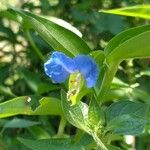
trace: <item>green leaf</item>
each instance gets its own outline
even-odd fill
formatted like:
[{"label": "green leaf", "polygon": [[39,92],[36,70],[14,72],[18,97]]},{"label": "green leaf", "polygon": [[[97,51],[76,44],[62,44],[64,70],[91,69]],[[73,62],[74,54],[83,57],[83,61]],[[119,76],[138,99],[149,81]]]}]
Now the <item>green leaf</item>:
[{"label": "green leaf", "polygon": [[42,128],[38,126],[31,126],[33,127],[29,127],[28,129],[31,134],[37,139],[49,139],[50,137],[49,133],[47,131]]},{"label": "green leaf", "polygon": [[51,83],[47,82],[48,83],[42,82],[38,84],[37,90],[37,94],[41,95],[41,94],[55,90],[59,90],[60,89],[59,85],[55,85]]},{"label": "green leaf", "polygon": [[82,33],[76,28],[69,23],[64,20],[59,18],[53,17],[44,16],[45,18],[59,25],[59,26],[63,26],[62,27],[67,29],[79,36],[81,39],[82,37]]},{"label": "green leaf", "polygon": [[107,117],[107,121],[113,120],[112,119],[116,116],[118,116],[126,114],[133,114],[139,117],[145,117],[148,109],[148,106],[146,104],[137,102],[129,101],[127,100],[124,100],[114,103],[107,108],[106,113]]},{"label": "green leaf", "polygon": [[[100,84],[100,90],[96,90],[96,94],[98,95],[98,100],[100,101],[104,99],[104,96],[107,92],[116,73],[118,69],[120,62],[126,59],[135,58],[149,58],[150,56],[150,48],[149,44],[150,30],[150,25],[146,25],[146,26],[137,27],[137,28],[130,29],[121,33],[115,37],[109,42],[107,46],[104,50],[105,55],[106,59],[105,60],[105,64],[104,68],[102,72],[102,78]],[[144,48],[143,46],[144,44]]]},{"label": "green leaf", "polygon": [[144,26],[140,26],[128,29],[120,33],[110,40],[104,50],[106,56],[108,55],[116,48],[121,44],[130,39],[133,38],[133,37],[145,32],[150,30],[150,25],[142,25]]},{"label": "green leaf", "polygon": [[100,12],[112,14],[127,16],[136,17],[147,19],[150,19],[150,15],[149,8],[150,10],[150,5],[138,5],[134,6],[130,6],[121,8],[108,10],[104,10],[100,11]]},{"label": "green leaf", "polygon": [[12,116],[19,114],[27,114],[31,113],[31,109],[27,101],[29,98],[28,96],[24,96],[26,97],[21,97],[12,99],[8,101],[0,103],[0,118],[2,118]]},{"label": "green leaf", "polygon": [[101,124],[101,127],[105,122],[105,117],[103,112],[97,101],[93,98],[94,99],[91,99],[88,112],[88,120],[89,124],[93,127],[95,127],[99,128]]},{"label": "green leaf", "polygon": [[43,97],[40,101],[39,100],[40,104],[31,114],[32,115],[61,115],[59,116],[63,115],[63,112],[61,106],[61,101],[58,99],[50,97]]},{"label": "green leaf", "polygon": [[109,130],[113,131],[113,132],[118,134],[133,135],[137,135],[142,133],[146,124],[147,124],[147,120],[143,118],[141,118],[137,116],[135,116],[131,114],[130,115],[126,114],[124,115],[123,115],[116,117],[109,122],[107,128]]},{"label": "green leaf", "polygon": [[58,89],[59,87],[53,84],[44,82],[40,79],[40,77],[37,73],[31,72],[27,70],[23,69],[19,70],[19,72],[22,76],[29,87],[32,91],[36,93],[41,94],[45,92],[46,92]]},{"label": "green leaf", "polygon": [[62,111],[60,103],[60,100],[59,100],[55,98],[45,97],[39,100],[40,104],[34,111],[31,108],[30,104],[32,101],[32,97],[28,96],[23,96],[25,97],[18,97],[7,101],[2,103],[0,103],[0,118],[8,117],[21,114],[28,115],[62,115]]},{"label": "green leaf", "polygon": [[84,103],[80,101],[80,102],[75,105],[71,105],[67,99],[66,94],[64,91],[62,91],[61,96],[62,105],[63,111],[65,116],[68,121],[69,122],[73,125],[76,126],[76,127],[86,131],[87,132],[89,132],[89,127],[87,126],[88,110],[88,106]]},{"label": "green leaf", "polygon": [[45,150],[85,150],[84,147],[79,144],[77,144],[71,143],[73,142],[69,139],[48,139],[36,140],[32,140],[20,138],[18,138],[19,141],[26,146],[32,150],[42,150],[40,149]]},{"label": "green leaf", "polygon": [[129,134],[134,135],[141,134],[147,122],[146,117],[148,111],[148,107],[146,104],[142,103],[136,103],[131,101],[127,101],[127,100],[125,101],[121,101],[114,103],[109,107],[107,108],[106,113],[107,126],[107,130],[111,130],[116,133],[121,134]]},{"label": "green leaf", "polygon": [[37,122],[24,119],[16,118],[13,119],[7,122],[4,126],[4,128],[24,128],[37,125],[41,123],[39,122]]},{"label": "green leaf", "polygon": [[[113,62],[120,62],[123,60],[131,58],[149,58],[150,56],[149,38],[150,36],[150,26],[148,25],[139,27],[136,28],[130,29],[121,33],[115,37],[109,42],[107,47],[105,49],[106,57],[108,65],[109,64],[111,64]],[[144,49],[143,47],[142,45],[144,45]]]},{"label": "green leaf", "polygon": [[111,89],[114,88],[112,89],[117,88],[129,88],[129,84],[128,84],[124,82],[120,79],[116,77],[114,77],[111,85]]},{"label": "green leaf", "polygon": [[[142,42],[144,42],[145,39],[146,41],[146,37],[143,36],[144,33],[145,35],[146,36],[149,32],[148,33],[146,32],[150,30],[150,25],[143,25],[145,26],[141,26],[133,28],[127,30],[122,32],[110,40],[110,41],[104,50],[106,57],[111,54],[111,53],[116,52],[116,48],[118,51],[119,47],[120,49],[124,47],[122,46],[126,46],[126,51],[125,49],[123,54],[125,54],[124,58],[125,57],[130,57],[128,56],[126,56],[125,52],[126,53],[127,53],[129,48],[130,48],[131,51],[129,52],[132,54],[128,54],[129,55],[134,55],[131,53],[134,53],[136,58],[138,54],[139,53],[141,52],[138,49],[138,47],[136,48],[131,49],[132,44],[134,45],[132,46],[136,46],[137,43],[133,41],[136,40],[140,40],[141,43],[140,43],[138,44],[142,44]],[[125,45],[129,44],[128,47]],[[118,56],[120,56],[120,59],[121,57],[119,53]],[[119,50],[122,52],[123,52],[123,50]],[[133,57],[133,56],[129,56],[131,57]],[[149,54],[148,51],[147,53]],[[133,43],[131,43],[132,41]]]},{"label": "green leaf", "polygon": [[27,28],[31,28],[37,31],[42,38],[51,46],[56,50],[59,50],[69,55],[73,56],[77,55],[81,53],[86,54],[90,52],[90,48],[87,45],[82,39],[72,32],[50,21],[44,18],[38,16],[31,13],[19,10],[12,9],[8,12],[12,13],[16,13],[22,18],[21,22]]},{"label": "green leaf", "polygon": [[[92,145],[92,148],[94,144],[96,148],[96,143],[92,142],[94,141],[92,136],[88,134],[83,131],[80,130],[79,132],[82,132],[83,135],[82,136],[79,140],[81,140],[78,142],[82,145],[83,145],[88,149],[87,147],[90,145]],[[79,134],[80,136],[80,133]]]}]

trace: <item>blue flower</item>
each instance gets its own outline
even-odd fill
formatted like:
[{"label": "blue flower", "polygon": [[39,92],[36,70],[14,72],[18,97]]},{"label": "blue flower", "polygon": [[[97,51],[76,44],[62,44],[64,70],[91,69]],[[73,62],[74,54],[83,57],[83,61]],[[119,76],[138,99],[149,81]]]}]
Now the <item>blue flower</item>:
[{"label": "blue flower", "polygon": [[51,78],[54,83],[61,83],[65,81],[68,77],[70,73],[74,73],[75,71],[75,66],[74,61],[70,58],[68,57],[64,54],[60,52],[53,52],[50,59],[44,64],[44,68],[46,75],[47,75]]},{"label": "blue flower", "polygon": [[72,59],[73,58],[70,58],[63,53],[59,52],[53,52],[49,60],[44,64],[44,68],[46,75],[47,75],[51,78],[54,83],[61,83],[65,81],[68,77],[69,75],[73,73],[80,72],[83,76],[85,78],[86,84],[88,88],[95,86],[95,85],[97,81],[98,75],[98,67],[94,60],[90,57],[85,55],[79,55]]},{"label": "blue flower", "polygon": [[96,84],[99,72],[98,71],[98,67],[94,60],[90,57],[85,55],[78,55],[78,56],[74,58],[74,59],[76,66],[76,67],[78,70],[84,77],[86,81],[86,83],[88,88],[95,86],[95,84]]}]

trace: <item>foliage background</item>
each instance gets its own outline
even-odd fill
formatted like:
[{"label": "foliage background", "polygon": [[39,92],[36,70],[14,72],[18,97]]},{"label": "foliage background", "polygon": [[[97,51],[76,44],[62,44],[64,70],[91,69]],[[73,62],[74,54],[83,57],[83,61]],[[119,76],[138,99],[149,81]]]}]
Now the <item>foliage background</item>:
[{"label": "foliage background", "polygon": [[[60,98],[60,88],[66,89],[66,85],[53,85],[43,72],[43,61],[37,53],[37,51],[47,58],[53,50],[46,42],[39,37],[35,31],[31,31],[30,34],[24,32],[16,22],[3,17],[4,14],[0,14],[0,102],[4,102],[17,96],[29,95],[36,96],[54,96]],[[99,13],[98,10],[105,9],[117,8],[139,4],[150,4],[149,0],[124,0],[120,1],[108,0],[42,0],[29,0],[15,1],[11,1],[7,1],[10,5],[17,8],[21,8],[25,10],[29,10],[34,13],[46,16],[54,16],[63,19],[79,29],[83,35],[83,38],[93,50],[103,49],[107,44],[110,39],[120,32],[131,27],[134,27],[145,24],[149,24],[149,21],[143,19],[128,17],[124,17]],[[124,61],[120,66],[117,75],[122,81],[134,87],[133,89],[129,88],[119,91],[116,95],[121,99],[125,98],[134,99],[150,104],[149,100],[150,96],[149,91],[150,84],[149,80],[150,72],[150,63],[149,59],[144,59],[142,60],[136,60]],[[27,150],[17,140],[17,136],[40,138],[34,133],[44,129],[45,136],[54,136],[57,132],[60,118],[55,116],[24,116],[20,115],[16,117],[30,120],[41,123],[39,125],[23,128],[16,127],[12,128],[4,128],[4,124],[15,117],[0,120],[1,131],[0,146],[2,150]],[[146,133],[139,137],[136,137],[136,144],[137,150],[148,150],[149,148],[150,136],[147,134],[150,129],[148,128]],[[74,135],[76,129],[67,123],[66,134]],[[121,141],[114,144],[121,146],[123,150],[130,147],[125,142]],[[39,104],[36,98],[31,104],[34,109]],[[6,1],[0,1],[0,9],[4,9]],[[108,97],[107,101],[103,104],[107,105],[111,104],[112,99]]]}]

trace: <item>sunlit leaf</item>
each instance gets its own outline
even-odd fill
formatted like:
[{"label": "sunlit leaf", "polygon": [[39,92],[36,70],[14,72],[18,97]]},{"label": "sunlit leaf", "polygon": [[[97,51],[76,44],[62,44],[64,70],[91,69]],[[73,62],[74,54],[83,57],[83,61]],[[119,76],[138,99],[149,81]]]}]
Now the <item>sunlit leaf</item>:
[{"label": "sunlit leaf", "polygon": [[77,35],[82,38],[82,33],[76,28],[69,23],[64,20],[54,17],[50,17],[46,16],[47,19],[65,28],[71,31]]},{"label": "sunlit leaf", "polygon": [[[137,28],[134,28],[123,32],[118,35],[111,40],[108,44],[108,45],[105,50],[107,62],[108,64],[110,63],[119,61],[120,62],[123,60],[131,58],[149,58],[150,56],[149,38],[150,36],[150,26],[148,25]],[[144,48],[143,46],[144,44]]]},{"label": "sunlit leaf", "polygon": [[37,31],[42,38],[56,50],[62,51],[72,56],[81,53],[87,54],[90,50],[90,49],[87,45],[82,39],[72,32],[44,18],[38,16],[31,13],[19,10],[12,9],[11,8],[10,13],[14,13],[18,15],[21,17],[19,21],[27,28],[32,28]]},{"label": "sunlit leaf", "polygon": [[149,11],[150,9],[150,5],[146,4],[148,5],[141,5],[129,6],[121,8],[108,10],[100,10],[100,12],[112,14],[127,16],[136,17],[147,19],[150,19],[150,11]]},{"label": "sunlit leaf", "polygon": [[34,111],[31,108],[30,104],[32,100],[32,97],[28,96],[23,96],[25,97],[18,97],[7,101],[2,103],[0,103],[0,118],[2,118],[17,115],[21,114],[28,115],[62,115],[62,111],[61,107],[60,102],[59,100],[55,98],[51,98],[47,97],[46,99],[46,97],[39,100],[40,104]]}]

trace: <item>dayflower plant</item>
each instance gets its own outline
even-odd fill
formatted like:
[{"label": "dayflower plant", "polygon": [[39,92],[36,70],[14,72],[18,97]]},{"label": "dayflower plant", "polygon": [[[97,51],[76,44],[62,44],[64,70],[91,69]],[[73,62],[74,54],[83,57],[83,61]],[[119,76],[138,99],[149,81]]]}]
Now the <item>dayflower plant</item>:
[{"label": "dayflower plant", "polygon": [[82,74],[86,82],[87,87],[90,88],[94,86],[96,84],[99,72],[98,67],[95,61],[90,57],[86,55],[79,55],[73,58],[71,58],[67,56],[63,53],[61,52],[56,52],[58,51],[54,52],[53,52],[50,58],[44,65],[44,69],[46,74],[51,78],[53,83],[63,83],[68,78],[70,74],[76,73],[78,72]]},{"label": "dayflower plant", "polygon": [[[21,115],[20,119],[11,118],[2,123],[1,138],[1,144],[4,149],[11,148],[16,148],[16,144],[21,148],[17,141],[12,145],[15,142],[10,142],[6,148],[5,147],[9,140],[2,140],[10,136],[4,133],[4,129],[11,128],[27,128],[30,132],[25,129],[20,133],[24,138],[16,138],[22,143],[33,150],[41,149],[46,150],[56,150],[60,149],[65,150],[109,150],[130,149],[126,143],[124,135],[138,136],[144,132],[144,136],[137,139],[141,143],[142,138],[149,133],[149,95],[148,90],[142,85],[142,88],[132,86],[140,80],[135,78],[136,72],[142,75],[147,75],[146,65],[141,72],[135,69],[129,64],[136,58],[150,58],[150,25],[144,25],[126,30],[112,38],[107,44],[104,50],[93,50],[78,36],[67,28],[61,26],[50,19],[45,18],[20,9],[11,8],[4,13],[0,11],[0,15],[13,20],[21,24],[24,30],[25,34],[18,32],[17,33],[10,29],[5,24],[2,17],[2,29],[8,29],[2,36],[2,41],[8,39],[8,43],[13,44],[14,53],[12,53],[12,69],[8,66],[10,63],[4,63],[2,58],[2,66],[0,63],[0,98],[2,101],[0,104],[0,118],[10,117],[18,115]],[[43,42],[44,39],[53,49],[61,49],[63,52],[53,52],[49,59],[45,62],[44,67],[45,72],[51,79],[53,83],[63,83],[69,78],[67,90],[62,86],[57,87],[47,83],[46,80],[42,80],[37,71],[42,70],[36,64],[43,64],[45,52],[41,51],[46,46]],[[28,57],[25,57],[25,64],[20,66],[17,59],[13,55],[18,53],[15,45],[19,43],[23,49],[32,46],[33,54],[35,53],[37,61],[34,58],[28,66]],[[117,78],[113,80],[121,62],[127,59],[132,59],[125,62],[127,76],[125,79],[127,83]],[[33,117],[34,121],[30,120],[22,115],[46,115],[46,117]],[[22,37],[24,35],[28,38],[24,47],[24,41],[18,41],[18,35]],[[43,44],[40,50],[37,42],[37,37]],[[14,81],[15,76],[14,86],[7,84],[6,80]],[[7,31],[12,31],[9,40],[6,35]],[[58,126],[58,119],[52,119],[56,116],[60,116],[60,121]],[[36,139],[25,139],[34,135]],[[71,54],[76,57],[71,58],[66,55]],[[36,41],[33,30],[36,30]],[[135,143],[136,137],[132,145],[140,145]],[[131,93],[125,92],[132,88]],[[69,123],[77,128],[75,129],[67,123]],[[43,139],[39,139],[39,131],[42,138]],[[102,44],[94,46],[102,47]],[[26,55],[32,58],[34,55]],[[119,77],[123,73],[119,71]],[[8,97],[16,97],[8,100]],[[141,81],[146,81],[147,77]],[[141,85],[146,82],[140,82]],[[44,121],[44,124],[38,124]],[[98,76],[100,81],[97,82]],[[90,88],[95,86],[96,83],[96,88]],[[90,55],[82,55],[85,53]],[[19,55],[21,59],[23,55]],[[146,87],[149,85],[147,81]],[[37,63],[38,60],[42,62]],[[17,97],[18,94],[22,96]],[[50,127],[50,130],[46,130]],[[26,88],[27,86],[31,89]],[[142,12],[147,12],[146,10]],[[11,70],[16,69],[16,71]],[[111,144],[116,144],[115,146]]]}]

